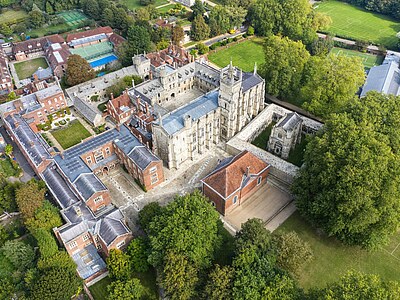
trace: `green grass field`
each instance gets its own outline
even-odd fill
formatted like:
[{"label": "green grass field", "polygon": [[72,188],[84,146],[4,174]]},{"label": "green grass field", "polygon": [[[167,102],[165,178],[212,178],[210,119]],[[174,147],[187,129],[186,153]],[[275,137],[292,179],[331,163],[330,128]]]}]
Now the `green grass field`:
[{"label": "green grass field", "polygon": [[79,11],[66,11],[58,14],[58,15],[62,17],[69,26],[74,27],[78,26],[83,22],[88,19],[86,15],[85,15]]},{"label": "green grass field", "polygon": [[268,149],[267,148],[269,138],[271,134],[272,128],[272,127],[277,123],[273,122],[267,126],[251,143],[256,146],[264,150]]},{"label": "green grass field", "polygon": [[170,4],[159,8],[157,8],[157,11],[160,13],[167,13],[169,10],[174,8],[175,6],[175,4]]},{"label": "green grass field", "polygon": [[6,23],[7,24],[14,24],[24,20],[28,17],[28,15],[25,11],[21,10],[6,10],[0,14],[0,24]]},{"label": "green grass field", "polygon": [[262,43],[263,39],[254,39],[246,41],[230,46],[228,44],[228,48],[224,49],[208,55],[208,59],[213,63],[220,67],[224,67],[228,65],[232,58],[233,65],[238,67],[247,72],[253,71],[255,62],[257,63],[258,67],[264,63],[264,55]]},{"label": "green grass field", "polygon": [[40,66],[44,69],[48,67],[48,65],[46,59],[42,57],[41,57],[33,59],[17,63],[14,64],[19,80],[29,78],[31,77],[33,73],[37,71]]},{"label": "green grass field", "polygon": [[[140,7],[145,7],[141,5],[139,0],[120,0],[120,3],[125,5],[129,9],[133,11],[134,10]],[[155,0],[154,6],[157,7],[161,5],[167,4],[169,2],[166,0]]]},{"label": "green grass field", "polygon": [[330,53],[333,55],[351,57],[357,57],[361,58],[363,64],[366,69],[370,69],[371,67],[381,65],[383,61],[384,57],[383,56],[379,56],[366,53],[362,53],[357,51],[333,47]]},{"label": "green grass field", "polygon": [[77,120],[73,121],[66,127],[52,131],[51,133],[64,149],[70,148],[71,147],[79,143],[84,139],[85,139],[91,135],[89,131]]},{"label": "green grass field", "polygon": [[296,231],[301,238],[309,243],[313,251],[314,255],[313,260],[302,269],[299,281],[301,286],[307,289],[314,287],[323,287],[325,284],[337,281],[340,276],[350,270],[354,270],[379,275],[385,280],[398,280],[400,277],[400,270],[399,266],[400,256],[400,233],[396,234],[391,240],[390,244],[382,250],[373,252],[369,252],[356,247],[345,246],[333,238],[329,238],[316,230],[312,227],[300,216],[296,211],[291,217],[280,226],[277,232]]},{"label": "green grass field", "polygon": [[395,48],[398,39],[395,34],[400,31],[400,22],[397,22],[389,17],[379,14],[370,12],[343,2],[333,0],[329,0],[317,4],[315,7],[316,11],[324,13],[332,18],[332,25],[325,31],[346,38],[348,38],[374,42],[372,43],[383,45],[391,49]]}]

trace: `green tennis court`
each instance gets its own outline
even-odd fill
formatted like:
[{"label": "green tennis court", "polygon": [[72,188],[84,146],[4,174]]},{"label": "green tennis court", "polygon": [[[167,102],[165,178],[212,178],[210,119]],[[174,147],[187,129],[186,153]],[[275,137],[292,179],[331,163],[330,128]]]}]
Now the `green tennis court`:
[{"label": "green tennis court", "polygon": [[78,25],[80,24],[84,21],[88,19],[84,14],[79,11],[66,11],[58,14],[58,15],[62,17],[68,25],[73,27]]},{"label": "green tennis court", "polygon": [[69,49],[72,54],[76,54],[87,60],[90,60],[113,52],[113,46],[111,42],[101,42],[103,43],[98,43],[93,45],[81,47],[73,49]]},{"label": "green tennis court", "polygon": [[364,68],[369,69],[374,66],[376,66],[382,64],[383,60],[383,56],[379,56],[366,53],[364,53],[352,50],[334,47],[331,51],[330,53],[333,55],[340,56],[353,57],[357,57],[361,58]]}]

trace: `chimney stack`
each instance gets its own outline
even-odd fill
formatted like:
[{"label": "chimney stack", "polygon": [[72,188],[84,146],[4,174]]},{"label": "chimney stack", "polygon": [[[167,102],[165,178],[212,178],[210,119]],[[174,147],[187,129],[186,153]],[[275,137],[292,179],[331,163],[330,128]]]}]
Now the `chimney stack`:
[{"label": "chimney stack", "polygon": [[246,170],[246,177],[249,177],[250,173],[250,166],[248,166]]},{"label": "chimney stack", "polygon": [[114,96],[113,93],[110,93],[111,100],[114,100]]}]

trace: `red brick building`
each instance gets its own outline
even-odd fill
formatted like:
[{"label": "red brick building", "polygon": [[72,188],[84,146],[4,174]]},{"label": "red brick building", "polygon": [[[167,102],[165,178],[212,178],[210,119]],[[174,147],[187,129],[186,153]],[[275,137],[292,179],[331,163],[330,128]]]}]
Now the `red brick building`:
[{"label": "red brick building", "polygon": [[146,57],[150,59],[152,68],[157,68],[163,65],[170,65],[175,67],[175,68],[184,66],[195,60],[192,56],[188,51],[181,47],[174,45],[170,44],[167,48],[159,51],[146,54]]},{"label": "red brick building", "polygon": [[107,111],[108,113],[117,124],[122,124],[129,120],[129,119],[133,114],[135,110],[127,91],[124,91],[122,95],[116,98],[115,99],[112,93],[111,96],[111,100],[107,102],[106,107],[107,105]]},{"label": "red brick building", "polygon": [[244,203],[249,196],[259,189],[262,185],[266,183],[270,165],[248,151],[244,151],[236,156],[225,159],[219,163],[215,170],[202,180],[202,190],[205,196],[207,196],[216,208],[219,213],[226,215],[234,209]]},{"label": "red brick building", "polygon": [[27,40],[22,42],[16,43],[13,46],[13,53],[15,60],[20,61],[37,57],[44,55],[45,48],[51,44],[62,44],[65,42],[61,35],[52,35],[40,38]]}]

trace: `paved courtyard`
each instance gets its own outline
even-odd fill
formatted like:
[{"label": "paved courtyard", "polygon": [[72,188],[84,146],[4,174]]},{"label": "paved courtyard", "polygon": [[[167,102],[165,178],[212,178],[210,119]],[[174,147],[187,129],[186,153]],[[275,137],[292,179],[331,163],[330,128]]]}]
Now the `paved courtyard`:
[{"label": "paved courtyard", "polygon": [[176,95],[174,98],[170,98],[168,101],[164,102],[161,106],[170,112],[174,110],[183,106],[188,103],[204,94],[205,93],[196,88],[195,88],[188,90]]},{"label": "paved courtyard", "polygon": [[[241,229],[241,225],[251,218],[259,218],[265,222],[269,221],[276,222],[275,218],[280,216],[279,211],[287,204],[291,201],[291,196],[285,192],[268,182],[260,189],[252,195],[250,197],[244,204],[234,209],[234,210],[223,219],[237,231]],[[273,218],[273,220],[269,219]]]}]

